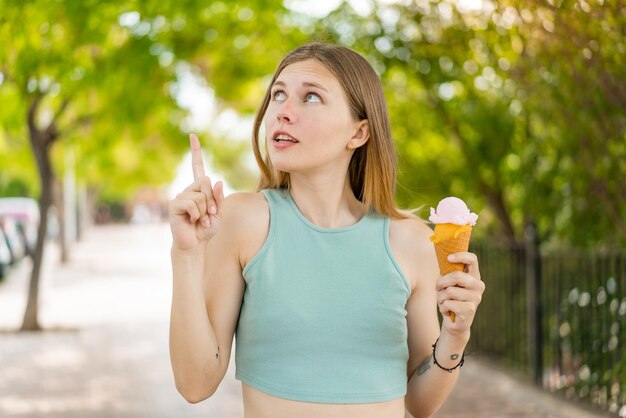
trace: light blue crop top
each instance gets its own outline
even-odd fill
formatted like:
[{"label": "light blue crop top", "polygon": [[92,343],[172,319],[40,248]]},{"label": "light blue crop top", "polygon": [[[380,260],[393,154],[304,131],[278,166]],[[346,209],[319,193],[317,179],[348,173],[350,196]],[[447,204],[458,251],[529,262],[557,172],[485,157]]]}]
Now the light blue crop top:
[{"label": "light blue crop top", "polygon": [[372,211],[352,226],[337,228],[321,228],[308,221],[302,214],[286,189],[262,190],[270,207],[270,225],[266,242],[242,272],[246,285],[236,333],[236,378],[257,389],[274,396],[299,401],[329,403],[359,403],[380,402],[404,396],[407,388],[407,366],[408,356],[406,310],[410,289],[391,252],[389,242],[389,219]]}]

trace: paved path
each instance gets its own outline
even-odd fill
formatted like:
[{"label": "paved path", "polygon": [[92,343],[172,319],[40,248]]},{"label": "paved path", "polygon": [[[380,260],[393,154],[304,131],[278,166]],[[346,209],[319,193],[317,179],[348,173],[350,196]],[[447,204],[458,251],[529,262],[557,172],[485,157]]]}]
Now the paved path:
[{"label": "paved path", "polygon": [[[75,246],[70,263],[64,266],[57,265],[58,253],[52,245],[46,255],[41,294],[41,316],[43,325],[51,331],[22,334],[0,332],[0,417],[57,418],[240,418],[242,414],[240,383],[234,379],[234,364],[230,367],[226,378],[213,398],[196,405],[189,405],[176,393],[170,369],[167,342],[171,287],[169,256],[170,237],[167,225],[119,226],[93,227],[81,243]],[[606,416],[588,412],[514,380],[471,356],[466,362],[460,382],[437,418],[475,417],[480,418],[519,417],[560,418],[589,418]],[[19,326],[25,303],[29,261],[24,261],[0,287],[0,329],[14,329]]]}]

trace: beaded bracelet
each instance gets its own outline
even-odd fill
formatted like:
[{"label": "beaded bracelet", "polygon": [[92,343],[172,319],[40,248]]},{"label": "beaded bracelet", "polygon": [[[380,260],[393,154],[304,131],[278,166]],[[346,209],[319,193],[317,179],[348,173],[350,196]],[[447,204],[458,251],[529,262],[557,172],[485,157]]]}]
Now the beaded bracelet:
[{"label": "beaded bracelet", "polygon": [[436,347],[438,342],[438,338],[432,346],[433,349],[432,354],[433,360],[435,365],[436,365],[441,369],[448,372],[448,373],[452,373],[455,369],[462,367],[464,363],[465,351],[464,351],[458,364],[451,368],[447,368],[442,366],[437,360],[435,355]]}]

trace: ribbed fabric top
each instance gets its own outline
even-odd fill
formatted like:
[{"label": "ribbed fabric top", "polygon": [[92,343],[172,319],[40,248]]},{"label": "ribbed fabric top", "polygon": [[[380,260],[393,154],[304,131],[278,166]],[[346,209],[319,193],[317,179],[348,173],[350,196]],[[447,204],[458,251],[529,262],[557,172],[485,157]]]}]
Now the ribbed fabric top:
[{"label": "ribbed fabric top", "polygon": [[322,228],[313,224],[304,217],[286,189],[268,189],[262,191],[269,203],[270,223],[268,236],[263,246],[244,269],[243,274],[246,284],[236,335],[236,378],[255,388],[274,396],[300,401],[330,403],[359,403],[380,402],[404,396],[406,392],[408,351],[407,341],[406,304],[411,291],[391,252],[389,242],[389,219],[372,211],[352,226],[337,228]]}]

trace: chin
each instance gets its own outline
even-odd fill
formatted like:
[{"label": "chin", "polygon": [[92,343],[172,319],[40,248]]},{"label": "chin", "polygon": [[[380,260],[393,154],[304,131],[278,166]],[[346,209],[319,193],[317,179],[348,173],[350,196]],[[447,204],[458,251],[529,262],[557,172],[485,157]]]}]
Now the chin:
[{"label": "chin", "polygon": [[272,165],[274,169],[285,172],[291,172],[299,166],[296,164],[294,162],[284,158],[281,158],[281,156],[275,156],[270,153],[269,156]]},{"label": "chin", "polygon": [[273,168],[276,170],[287,173],[292,173],[292,172],[297,170],[297,167],[291,164],[277,164],[273,162]]}]

